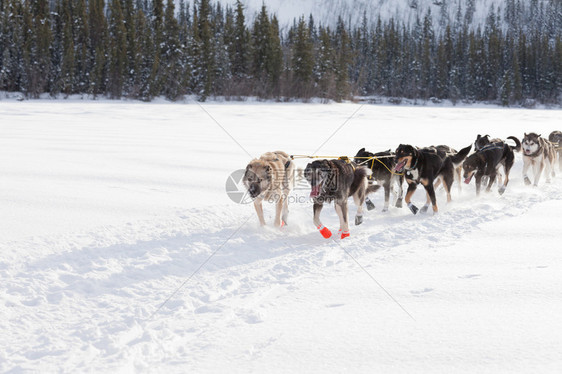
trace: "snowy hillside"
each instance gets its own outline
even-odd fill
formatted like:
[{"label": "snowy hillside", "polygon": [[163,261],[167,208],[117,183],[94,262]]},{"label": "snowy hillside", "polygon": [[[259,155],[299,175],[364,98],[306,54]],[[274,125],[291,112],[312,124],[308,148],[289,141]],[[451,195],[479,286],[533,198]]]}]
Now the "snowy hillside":
[{"label": "snowy hillside", "polygon": [[[365,14],[369,21],[374,23],[380,15],[382,22],[392,18],[410,23],[415,22],[417,16],[421,19],[430,11],[433,17],[434,24],[437,28],[443,15],[454,21],[460,6],[463,16],[470,1],[464,0],[379,0],[375,1],[365,0],[242,0],[250,17],[261,9],[263,3],[269,10],[277,15],[282,25],[288,25],[303,15],[307,18],[311,13],[317,22],[334,26],[339,16],[352,25],[360,25]],[[482,25],[491,7],[495,10],[499,8],[503,9],[508,0],[474,0],[473,26]],[[220,0],[225,4],[233,5],[235,0]]]},{"label": "snowy hillside", "polygon": [[[307,188],[294,192],[306,201],[291,206],[289,225],[282,230],[259,227],[253,206],[234,204],[225,193],[225,184],[231,172],[245,167],[251,157],[277,148],[297,155],[314,151],[326,155],[353,155],[357,149],[385,150],[406,142],[417,145],[446,144],[459,148],[470,144],[477,133],[503,137],[536,131],[545,135],[560,127],[561,111],[486,108],[392,107],[351,104],[190,104],[60,101],[0,101],[0,278],[0,372],[165,372],[169,373],[400,372],[530,372],[553,373],[562,371],[562,308],[561,273],[562,175],[534,189],[523,185],[519,153],[505,195],[494,192],[475,198],[474,185],[453,186],[453,202],[446,205],[444,191],[438,191],[439,215],[413,215],[405,208],[381,213],[382,195],[372,197],[378,208],[366,214],[363,225],[351,228],[351,237],[343,241],[324,240],[313,227]],[[326,225],[334,229],[338,217],[329,205],[321,213]],[[412,198],[421,203],[426,199],[421,189]],[[266,219],[271,222],[273,207],[265,206]]]}]

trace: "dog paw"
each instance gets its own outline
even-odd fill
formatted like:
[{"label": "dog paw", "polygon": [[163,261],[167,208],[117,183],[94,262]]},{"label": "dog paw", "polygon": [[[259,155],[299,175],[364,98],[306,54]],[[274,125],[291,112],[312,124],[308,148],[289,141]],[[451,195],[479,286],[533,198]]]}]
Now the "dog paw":
[{"label": "dog paw", "polygon": [[370,199],[367,198],[365,202],[366,205],[368,210],[370,211],[375,209],[375,206]]},{"label": "dog paw", "polygon": [[402,208],[403,206],[402,200],[397,200],[396,204],[394,205],[398,208]]},{"label": "dog paw", "polygon": [[426,213],[428,211],[429,205],[424,205],[420,210],[421,213]]},{"label": "dog paw", "polygon": [[504,191],[505,193],[506,188],[505,186],[501,186],[498,191],[500,195],[503,195]]},{"label": "dog paw", "polygon": [[388,207],[384,207],[382,210],[383,213],[389,212],[387,211],[389,210]]},{"label": "dog paw", "polygon": [[350,232],[348,231],[340,231],[340,239],[344,239],[350,236]]},{"label": "dog paw", "polygon": [[317,228],[320,232],[323,237],[327,239],[329,239],[332,235],[331,231],[326,227],[322,225],[319,225]]},{"label": "dog paw", "polygon": [[412,203],[408,203],[408,207],[414,215],[418,213],[419,209],[420,208],[418,208]]},{"label": "dog paw", "polygon": [[358,215],[356,216],[355,217],[355,225],[359,225],[363,223],[363,217],[362,215]]},{"label": "dog paw", "polygon": [[531,185],[531,183],[530,179],[526,176],[525,175],[524,180],[525,185]]}]

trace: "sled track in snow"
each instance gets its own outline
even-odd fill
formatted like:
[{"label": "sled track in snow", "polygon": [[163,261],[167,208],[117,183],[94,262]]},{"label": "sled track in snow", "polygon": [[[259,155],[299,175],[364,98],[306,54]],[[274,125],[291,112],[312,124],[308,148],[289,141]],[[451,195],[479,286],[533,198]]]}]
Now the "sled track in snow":
[{"label": "sled track in snow", "polygon": [[[373,277],[377,278],[377,264],[414,252],[452,245],[481,224],[523,214],[537,203],[562,199],[559,177],[551,184],[529,189],[514,182],[501,198],[494,192],[475,199],[472,187],[468,187],[448,205],[442,205],[439,215],[412,215],[405,209],[392,209],[387,214],[376,211],[366,213],[364,225],[352,228],[352,236],[337,243],[322,238],[310,224],[310,204],[291,207],[290,225],[282,230],[258,227],[252,206],[212,207],[187,210],[164,222],[139,222],[121,227],[106,227],[94,232],[8,243],[2,252],[10,254],[0,264],[0,275],[4,280],[4,308],[9,314],[0,324],[11,344],[2,355],[14,362],[34,358],[56,359],[57,351],[51,348],[68,344],[83,345],[83,350],[90,353],[67,362],[65,367],[70,368],[94,364],[88,360],[99,355],[108,358],[118,353],[133,355],[148,342],[164,338],[174,328],[171,321],[178,319],[194,326],[191,332],[197,337],[196,348],[211,343],[222,328],[234,324],[252,324],[261,322],[261,303],[277,294],[292,292],[299,280],[328,277],[357,266],[346,252],[353,256]],[[32,332],[38,337],[30,342],[16,327],[27,323],[44,326],[42,330]],[[332,207],[326,207],[323,213],[328,226],[334,227],[337,219]],[[385,303],[392,303],[373,282],[372,295]],[[89,311],[96,327],[83,327],[83,311]],[[24,261],[17,261],[15,254],[24,249],[30,254]],[[48,323],[41,323],[42,318],[59,315]],[[392,284],[382,284],[393,295]],[[46,247],[51,254],[43,257]],[[443,201],[443,191],[437,197]],[[237,235],[226,241],[238,229]],[[206,265],[194,274],[206,260]],[[204,315],[204,325],[199,324]]]}]

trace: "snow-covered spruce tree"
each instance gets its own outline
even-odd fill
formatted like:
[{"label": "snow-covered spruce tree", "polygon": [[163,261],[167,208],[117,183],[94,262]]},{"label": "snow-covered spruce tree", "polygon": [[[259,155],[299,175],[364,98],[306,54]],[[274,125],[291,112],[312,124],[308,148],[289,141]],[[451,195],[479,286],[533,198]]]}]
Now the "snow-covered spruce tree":
[{"label": "snow-covered spruce tree", "polygon": [[24,8],[28,10],[24,12],[25,38],[24,63],[26,67],[26,78],[24,88],[27,95],[33,98],[38,98],[41,93],[49,92],[49,80],[52,74],[51,55],[51,50],[52,36],[50,28],[51,24],[48,0],[38,0],[30,3],[25,2]]},{"label": "snow-covered spruce tree", "polygon": [[212,30],[210,0],[200,0],[199,7],[194,15],[197,14],[197,23],[194,22],[194,49],[191,51],[196,54],[194,57],[195,66],[194,67],[197,74],[195,81],[195,93],[198,94],[200,101],[205,101],[209,96],[213,94],[212,90],[213,86],[215,67],[215,57],[214,44],[212,40],[213,35]]},{"label": "snow-covered spruce tree", "polygon": [[252,73],[254,80],[254,94],[260,97],[267,97],[268,85],[267,58],[270,40],[270,22],[266,7],[265,5],[262,5],[261,10],[258,14],[253,24],[251,33],[252,37]]},{"label": "snow-covered spruce tree", "polygon": [[164,44],[164,9],[163,0],[153,0],[152,13],[151,12],[150,23],[151,27],[153,52],[152,53],[152,65],[150,75],[147,84],[148,88],[149,98],[152,98],[161,94],[162,90],[162,80],[163,74],[162,55]]},{"label": "snow-covered spruce tree", "polygon": [[62,22],[62,61],[60,71],[60,84],[59,88],[61,92],[68,96],[74,92],[75,68],[75,61],[73,29],[73,21],[72,8],[70,0],[62,0],[60,3],[60,18]]},{"label": "snow-covered spruce tree", "polygon": [[303,17],[301,17],[298,22],[294,35],[294,38],[292,46],[292,56],[291,67],[292,75],[291,96],[301,98],[307,99],[311,97],[313,85],[313,71],[314,65],[313,46],[310,37],[310,32],[306,23]]},{"label": "snow-covered spruce tree", "polygon": [[124,85],[123,89],[124,95],[128,97],[137,98],[137,95],[135,77],[140,74],[140,64],[138,40],[135,18],[136,16],[136,9],[133,0],[123,0],[123,9],[124,23],[126,31],[126,69],[124,79]]},{"label": "snow-covered spruce tree", "polygon": [[231,62],[231,69],[233,81],[232,89],[239,92],[238,95],[245,95],[250,94],[249,86],[251,52],[250,45],[250,32],[246,26],[245,21],[244,9],[242,3],[238,0],[235,5],[234,27],[231,40],[228,44],[227,43]]},{"label": "snow-covered spruce tree", "polygon": [[335,73],[336,57],[334,49],[332,45],[332,37],[330,29],[319,26],[319,40],[316,52],[315,78],[318,86],[318,96],[327,100],[335,97]]},{"label": "snow-covered spruce tree", "polygon": [[90,39],[89,48],[90,64],[91,68],[90,73],[90,84],[89,91],[94,97],[105,93],[107,78],[107,60],[106,56],[107,50],[107,22],[104,13],[105,4],[104,0],[91,0],[88,2],[89,16],[89,35]]},{"label": "snow-covered spruce tree", "polygon": [[112,0],[110,5],[109,28],[109,66],[108,93],[110,98],[117,99],[122,98],[127,66],[127,38],[122,9],[121,4],[121,0]]},{"label": "snow-covered spruce tree", "polygon": [[138,71],[134,78],[134,83],[131,88],[130,95],[144,101],[149,101],[151,98],[151,92],[150,87],[151,75],[154,63],[153,60],[153,53],[154,49],[152,31],[149,20],[147,20],[145,13],[142,9],[137,9],[135,15],[136,44],[135,63],[139,66]]},{"label": "snow-covered spruce tree", "polygon": [[23,66],[23,47],[22,49],[24,35],[23,12],[23,5],[20,0],[3,0],[0,16],[0,90],[13,91],[22,91],[22,80],[24,75]]},{"label": "snow-covered spruce tree", "polygon": [[183,51],[180,45],[179,36],[179,26],[175,14],[174,0],[167,0],[166,9],[164,19],[164,31],[163,35],[161,59],[162,67],[162,92],[169,100],[176,100],[185,94],[182,77],[183,71],[181,64]]},{"label": "snow-covered spruce tree", "polygon": [[335,39],[336,62],[335,69],[335,95],[334,99],[338,102],[349,98],[351,91],[349,81],[351,60],[351,41],[342,19],[340,17],[336,26]]}]

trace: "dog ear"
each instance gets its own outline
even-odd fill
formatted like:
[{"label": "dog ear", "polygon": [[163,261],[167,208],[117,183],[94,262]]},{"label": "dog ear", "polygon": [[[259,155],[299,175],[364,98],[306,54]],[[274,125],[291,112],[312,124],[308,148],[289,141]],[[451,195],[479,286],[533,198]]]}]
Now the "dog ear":
[{"label": "dog ear", "polygon": [[478,141],[481,137],[480,133],[479,135],[478,133],[476,140]]},{"label": "dog ear", "polygon": [[252,164],[248,164],[245,170],[244,177],[245,178],[247,177],[248,173],[252,171]]},{"label": "dog ear", "polygon": [[541,135],[542,134],[538,134],[537,138],[538,136],[540,139]]},{"label": "dog ear", "polygon": [[361,148],[358,152],[359,153],[365,152],[365,148]]},{"label": "dog ear", "polygon": [[252,165],[250,164],[248,164],[245,170],[245,172],[243,178],[244,180],[248,179],[248,178],[250,174],[250,173],[254,173],[254,171],[252,169]]}]

